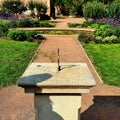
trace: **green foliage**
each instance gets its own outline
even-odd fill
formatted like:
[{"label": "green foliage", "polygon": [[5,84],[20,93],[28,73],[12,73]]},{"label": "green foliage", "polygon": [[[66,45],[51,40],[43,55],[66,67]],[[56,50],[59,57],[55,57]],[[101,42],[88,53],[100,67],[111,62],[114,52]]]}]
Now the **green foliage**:
[{"label": "green foliage", "polygon": [[3,87],[14,84],[16,84],[16,83],[21,75],[22,75],[29,63],[33,57],[34,54],[38,47],[38,44],[34,43],[26,42],[20,42],[4,40],[0,40],[0,88]]},{"label": "green foliage", "polygon": [[95,33],[95,36],[103,36],[101,37],[111,36],[113,33],[113,27],[109,25],[100,25],[98,29],[96,29],[94,33]]},{"label": "green foliage", "polygon": [[35,37],[38,33],[38,32],[34,30],[29,30],[31,31],[25,31],[26,40],[29,42],[32,42],[33,41],[33,37],[34,39]]},{"label": "green foliage", "polygon": [[96,23],[94,23],[89,26],[92,28],[98,29],[100,26],[100,24]]},{"label": "green foliage", "polygon": [[117,39],[117,37],[113,35],[112,36],[108,36],[103,38],[102,41],[102,43],[111,43],[109,44],[114,43],[118,42]]},{"label": "green foliage", "polygon": [[114,33],[115,36],[120,37],[120,27],[116,27]]},{"label": "green foliage", "polygon": [[20,24],[17,26],[22,27],[32,27],[33,25],[34,20],[29,18],[24,18],[26,19],[21,19],[18,24]]},{"label": "green foliage", "polygon": [[13,40],[18,41],[22,41],[26,40],[26,38],[25,31],[23,30],[10,30],[7,35],[7,36]]},{"label": "green foliage", "polygon": [[38,40],[42,40],[45,38],[43,36],[39,35],[37,31],[33,30],[28,31],[22,30],[10,30],[7,35],[10,39],[17,41],[23,41],[28,40],[26,41],[31,42],[35,39]]},{"label": "green foliage", "polygon": [[94,40],[96,44],[97,43],[102,43],[102,41],[103,37],[99,36],[96,36]]},{"label": "green foliage", "polygon": [[9,28],[10,28],[10,25],[8,21],[0,21],[0,37],[6,36]]},{"label": "green foliage", "polygon": [[71,11],[73,15],[78,16],[83,16],[82,6],[83,4],[83,0],[73,0],[72,3]]},{"label": "green foliage", "polygon": [[104,18],[102,17],[106,16],[106,9],[104,4],[100,2],[95,1],[93,2],[87,2],[83,7],[83,14],[86,19],[89,18],[93,18],[95,19],[100,18]]},{"label": "green foliage", "polygon": [[41,16],[46,14],[48,8],[46,4],[42,2],[39,2],[29,1],[27,7],[28,5],[28,7],[31,11],[31,16],[40,20],[40,18]]},{"label": "green foliage", "polygon": [[96,44],[97,43],[101,43],[104,44],[108,43],[111,44],[116,43],[120,43],[120,37],[118,37],[113,35],[111,36],[104,37],[98,36],[96,36],[94,40]]},{"label": "green foliage", "polygon": [[41,21],[39,23],[40,28],[41,27],[55,27],[56,25],[57,24],[53,22]]},{"label": "green foliage", "polygon": [[53,22],[43,21],[38,21],[33,19],[27,18],[25,19],[21,19],[18,23],[18,27],[55,27],[56,25],[57,24]]},{"label": "green foliage", "polygon": [[106,84],[120,87],[120,68],[119,70],[120,62],[120,54],[119,56],[120,50],[120,44],[98,44],[100,45],[92,44],[84,44],[84,47],[86,51],[90,57],[97,70],[97,71],[104,82]]},{"label": "green foliage", "polygon": [[72,12],[72,15],[80,16],[84,15],[82,13],[82,5],[84,1],[85,0],[53,0],[53,2],[56,7],[57,8],[59,8],[56,10],[60,10],[57,12],[60,13],[64,15],[70,15]]},{"label": "green foliage", "polygon": [[89,27],[91,26],[91,22],[85,21],[82,25],[81,23],[81,27],[86,27],[84,28]]},{"label": "green foliage", "polygon": [[81,32],[78,37],[78,40],[81,42],[85,43],[89,43],[94,40],[94,36],[91,34],[89,34],[85,32]]},{"label": "green foliage", "polygon": [[80,27],[82,25],[79,23],[68,23],[68,26],[71,27]]},{"label": "green foliage", "polygon": [[116,18],[120,17],[120,0],[115,0],[117,1],[113,1],[110,5],[109,8],[109,12],[108,13],[110,17],[112,17]]},{"label": "green foliage", "polygon": [[22,0],[5,0],[2,4],[2,10],[6,12],[5,13],[11,14],[11,13],[15,14],[19,13],[20,14],[27,9],[21,1]]}]

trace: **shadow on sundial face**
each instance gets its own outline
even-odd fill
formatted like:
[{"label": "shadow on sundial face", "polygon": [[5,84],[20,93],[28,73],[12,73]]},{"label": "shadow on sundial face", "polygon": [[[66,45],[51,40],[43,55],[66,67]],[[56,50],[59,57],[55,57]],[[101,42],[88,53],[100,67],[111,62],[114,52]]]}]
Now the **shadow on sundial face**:
[{"label": "shadow on sundial face", "polygon": [[27,76],[22,78],[22,82],[23,82],[33,85],[47,80],[51,78],[53,76],[51,74],[47,73],[41,73],[43,74],[39,74]]}]

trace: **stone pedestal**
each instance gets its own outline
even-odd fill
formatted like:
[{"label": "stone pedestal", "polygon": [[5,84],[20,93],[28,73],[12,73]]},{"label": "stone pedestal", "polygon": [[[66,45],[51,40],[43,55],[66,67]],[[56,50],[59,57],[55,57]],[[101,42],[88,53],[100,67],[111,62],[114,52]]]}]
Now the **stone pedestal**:
[{"label": "stone pedestal", "polygon": [[88,93],[90,88],[94,86],[95,86],[95,81],[86,63],[61,63],[61,70],[57,72],[57,63],[32,63],[32,64],[28,66],[28,67],[21,78],[18,84],[20,86],[24,88],[26,93],[34,93],[35,97],[34,101],[36,112],[36,120],[80,120],[81,97],[81,93]]},{"label": "stone pedestal", "polygon": [[35,102],[36,116],[36,120],[80,120],[80,112],[81,100],[81,96],[79,95],[42,95],[38,94],[36,95],[35,96]]}]

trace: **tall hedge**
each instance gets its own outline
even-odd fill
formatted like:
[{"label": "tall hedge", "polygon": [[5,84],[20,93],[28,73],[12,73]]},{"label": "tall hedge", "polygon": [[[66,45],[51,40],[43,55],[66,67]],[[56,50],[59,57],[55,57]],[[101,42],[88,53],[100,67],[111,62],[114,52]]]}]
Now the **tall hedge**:
[{"label": "tall hedge", "polygon": [[109,14],[108,12],[109,16],[109,17],[113,17],[116,18],[120,17],[120,0],[116,0],[112,2],[109,6],[109,12],[108,10]]},{"label": "tall hedge", "polygon": [[83,14],[86,19],[89,18],[97,19],[98,18],[102,18],[106,16],[106,5],[105,7],[104,3],[99,2],[95,1],[93,2],[87,2],[83,7]]}]

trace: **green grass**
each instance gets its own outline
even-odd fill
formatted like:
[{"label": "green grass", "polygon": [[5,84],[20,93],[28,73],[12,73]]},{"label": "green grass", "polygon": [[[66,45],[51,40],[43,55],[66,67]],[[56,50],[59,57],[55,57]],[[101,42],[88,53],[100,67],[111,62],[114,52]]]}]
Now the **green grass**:
[{"label": "green grass", "polygon": [[0,40],[0,88],[3,87],[13,84],[15,84],[21,75],[22,75],[28,64],[32,58],[35,52],[38,47],[38,44],[34,43],[26,42],[19,42],[3,40]]},{"label": "green grass", "polygon": [[106,84],[120,87],[120,44],[110,44],[112,45],[108,44],[85,44],[83,45],[85,49],[92,61],[96,68],[104,83]]}]

